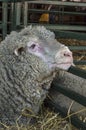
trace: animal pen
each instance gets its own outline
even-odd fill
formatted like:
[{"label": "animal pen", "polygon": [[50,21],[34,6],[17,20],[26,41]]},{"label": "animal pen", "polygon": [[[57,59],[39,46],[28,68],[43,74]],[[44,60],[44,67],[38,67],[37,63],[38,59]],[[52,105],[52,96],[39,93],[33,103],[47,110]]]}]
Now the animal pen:
[{"label": "animal pen", "polygon": [[[74,39],[86,41],[86,2],[72,2],[52,1],[48,0],[44,1],[43,0],[39,1],[35,0],[31,1],[32,0],[0,0],[0,16],[1,14],[0,23],[1,37],[5,38],[7,34],[9,34],[12,30],[16,30],[18,31],[22,28],[27,26],[28,25],[32,24],[33,25],[43,25],[47,28],[54,31],[57,39]],[[64,87],[64,83],[63,85],[60,81],[58,85],[56,82],[56,80],[52,83],[52,87],[51,90],[54,91],[61,93],[65,98],[66,96],[68,97],[81,105],[85,108],[85,119],[86,117],[86,71],[75,67],[71,67],[67,73],[68,73],[74,76],[76,81],[78,75],[80,81],[84,80],[82,81],[83,85],[78,87],[80,87],[80,92],[78,92],[78,88],[76,88],[76,83],[72,84],[74,85],[77,91],[73,90],[72,90],[69,88]],[[55,102],[48,99],[45,103],[47,105],[54,108],[56,112],[58,111],[64,116],[68,115],[67,114],[68,107],[67,106],[63,106],[57,101]],[[86,121],[84,122],[80,120],[77,116],[73,115],[71,118],[71,122],[78,128],[81,128],[81,130],[86,130]],[[76,55],[80,54],[78,52],[80,51],[85,52],[86,50],[86,45],[73,45],[72,42],[70,46],[69,44],[69,48],[73,51],[77,51]],[[55,19],[56,17],[55,21],[49,21],[45,22],[45,21],[40,22],[39,19],[42,14],[47,14],[52,17],[53,15]],[[74,60],[75,65],[86,65],[86,58],[83,60]],[[48,11],[48,8],[42,8],[42,4],[43,5],[48,7],[52,5],[52,6]],[[85,58],[86,57],[86,53],[84,53]],[[74,81],[73,77],[72,80]],[[36,16],[37,18],[37,19],[35,18]],[[81,90],[84,89],[83,91]],[[83,86],[84,84],[84,88]]]}]

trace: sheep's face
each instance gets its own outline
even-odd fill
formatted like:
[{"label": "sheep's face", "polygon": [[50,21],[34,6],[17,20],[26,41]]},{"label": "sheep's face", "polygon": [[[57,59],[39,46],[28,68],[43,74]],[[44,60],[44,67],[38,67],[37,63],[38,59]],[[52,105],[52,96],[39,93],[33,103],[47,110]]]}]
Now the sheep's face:
[{"label": "sheep's face", "polygon": [[34,39],[33,36],[27,44],[27,46],[28,52],[29,52],[39,57],[45,62],[49,65],[50,69],[51,67],[55,67],[66,70],[73,64],[73,60],[72,53],[68,48],[67,46],[63,45],[55,40],[50,39],[50,41],[45,39],[41,40],[41,39],[35,37]]},{"label": "sheep's face", "polygon": [[[68,47],[58,42],[55,38],[55,34],[52,32],[46,29],[45,27],[41,26],[33,26],[35,27],[30,26],[22,30],[19,34],[22,35],[22,38],[25,43],[25,47],[28,52],[36,56],[41,58],[49,67],[50,68],[58,68],[66,70],[73,64],[73,58],[72,53],[68,48]],[[14,52],[17,54],[17,51]],[[24,40],[25,38],[25,42]],[[20,50],[22,50],[21,48]]]},{"label": "sheep's face", "polygon": [[[68,47],[56,41],[56,39],[52,40],[54,39],[47,40],[42,38],[42,40],[40,37],[32,36],[32,37],[30,36],[27,41],[25,47],[25,48],[27,51],[27,52],[32,54],[36,56],[41,58],[49,67],[50,68],[58,68],[66,70],[73,64],[73,60],[72,53],[68,48]],[[20,51],[24,49],[22,49],[22,48],[18,50]],[[16,55],[17,54],[19,53],[15,51]]]}]

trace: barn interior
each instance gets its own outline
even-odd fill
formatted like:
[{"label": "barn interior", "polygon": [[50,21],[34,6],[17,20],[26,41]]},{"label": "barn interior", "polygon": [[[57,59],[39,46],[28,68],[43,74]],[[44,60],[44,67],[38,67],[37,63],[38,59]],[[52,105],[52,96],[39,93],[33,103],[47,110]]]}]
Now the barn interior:
[{"label": "barn interior", "polygon": [[[0,41],[4,40],[7,35],[12,31],[19,31],[23,28],[28,26],[29,25],[41,25],[55,32],[56,37],[57,41],[58,41],[68,46],[73,53],[75,67],[71,67],[68,71],[68,73],[70,73],[83,79],[83,83],[86,83],[86,0],[0,0]],[[61,106],[55,102],[49,101],[50,97],[48,97],[42,107],[38,115],[34,117],[36,120],[33,125],[25,126],[19,126],[17,122],[16,121],[16,126],[9,127],[4,124],[0,123],[4,128],[2,129],[13,130],[44,130],[86,130],[86,93],[84,95],[83,92],[79,93],[72,90],[66,88],[66,86],[64,90],[63,84],[60,83],[60,88],[57,84],[58,88],[56,91],[70,98],[71,100],[69,104],[71,104],[68,106],[64,105],[65,107]],[[76,110],[71,113],[71,109],[73,105],[76,102],[82,105],[84,107],[81,109],[76,111]],[[80,115],[80,113],[81,113],[85,112],[84,116]],[[84,90],[86,92],[86,84]],[[53,89],[49,90],[52,91]],[[77,90],[78,92],[78,87]],[[69,95],[68,93],[69,90]]]}]

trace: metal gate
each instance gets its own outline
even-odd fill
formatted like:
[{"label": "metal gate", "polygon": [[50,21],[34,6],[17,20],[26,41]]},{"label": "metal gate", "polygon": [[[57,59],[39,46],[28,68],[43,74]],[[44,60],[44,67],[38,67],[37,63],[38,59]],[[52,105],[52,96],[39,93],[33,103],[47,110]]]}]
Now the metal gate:
[{"label": "metal gate", "polygon": [[[34,25],[43,25],[47,28],[54,31],[56,35],[57,38],[70,38],[82,40],[86,40],[86,21],[85,23],[86,17],[86,3],[81,2],[70,2],[52,1],[48,0],[46,1],[40,0],[42,1],[32,0],[34,1],[28,0],[1,0],[0,3],[0,11],[2,16],[0,24],[1,34],[3,37],[4,39],[5,37],[5,36],[13,30],[19,30],[24,27],[31,24]],[[46,13],[52,16],[53,15],[57,16],[58,18],[58,20],[57,21],[53,23],[49,22],[45,23],[46,22],[39,22],[39,19],[35,20],[30,18],[31,16],[31,14],[35,18],[36,16],[40,16],[45,13]],[[72,50],[78,50],[78,51],[82,50],[86,50],[86,46],[72,46],[72,45],[68,47]],[[49,9],[39,8],[43,6],[42,5],[49,7],[51,5],[55,7],[55,9],[53,9],[47,10]],[[86,61],[75,61],[75,64],[79,64],[81,65],[86,64]],[[38,7],[36,6],[39,5]]]}]

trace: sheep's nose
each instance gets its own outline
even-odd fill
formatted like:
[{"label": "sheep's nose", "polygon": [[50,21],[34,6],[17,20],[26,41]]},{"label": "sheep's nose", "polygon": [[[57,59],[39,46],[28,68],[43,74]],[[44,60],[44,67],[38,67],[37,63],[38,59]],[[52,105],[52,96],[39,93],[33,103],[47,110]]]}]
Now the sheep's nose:
[{"label": "sheep's nose", "polygon": [[57,53],[55,57],[56,59],[60,58],[65,59],[63,58],[68,59],[72,59],[73,57],[72,52],[67,48],[69,47],[63,47],[65,48],[61,48]]},{"label": "sheep's nose", "polygon": [[71,59],[72,55],[72,52],[68,50],[65,51],[65,49],[62,53],[64,54],[61,54],[65,57],[70,57]]},{"label": "sheep's nose", "polygon": [[72,53],[66,45],[64,48],[60,49],[60,51],[59,52],[61,57],[70,58],[74,57],[72,55]]}]

